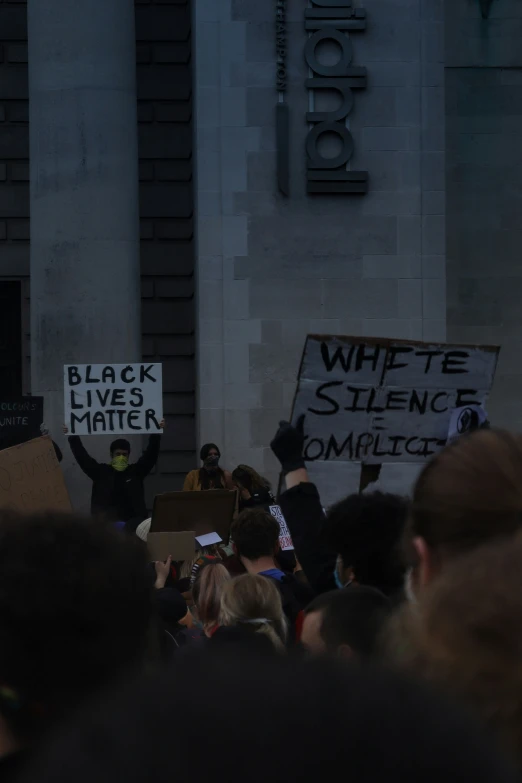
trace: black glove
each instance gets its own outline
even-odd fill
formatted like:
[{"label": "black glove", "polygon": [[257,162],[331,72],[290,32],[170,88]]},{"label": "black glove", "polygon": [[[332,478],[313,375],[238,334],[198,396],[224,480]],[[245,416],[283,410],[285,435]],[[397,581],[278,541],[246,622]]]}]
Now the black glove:
[{"label": "black glove", "polygon": [[289,473],[305,467],[305,462],[303,457],[304,439],[304,425],[305,415],[303,414],[299,419],[295,427],[287,421],[280,421],[279,429],[271,443],[271,448],[281,465],[285,475]]}]

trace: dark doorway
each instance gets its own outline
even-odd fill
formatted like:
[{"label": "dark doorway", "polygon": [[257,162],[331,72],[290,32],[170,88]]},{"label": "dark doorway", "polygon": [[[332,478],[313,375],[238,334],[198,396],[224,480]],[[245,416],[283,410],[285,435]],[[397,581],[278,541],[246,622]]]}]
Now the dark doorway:
[{"label": "dark doorway", "polygon": [[22,332],[21,281],[1,281],[0,286],[0,396],[5,397],[14,397],[22,395]]}]

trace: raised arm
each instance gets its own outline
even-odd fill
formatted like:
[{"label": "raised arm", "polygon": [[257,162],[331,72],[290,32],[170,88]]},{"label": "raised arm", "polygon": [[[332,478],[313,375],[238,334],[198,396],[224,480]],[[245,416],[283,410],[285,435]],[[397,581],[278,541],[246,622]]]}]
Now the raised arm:
[{"label": "raised arm", "polygon": [[304,442],[303,428],[304,416],[295,428],[287,422],[281,422],[279,430],[271,444],[272,450],[281,463],[286,479],[288,490],[281,495],[279,502],[290,531],[296,555],[310,584],[316,592],[324,592],[335,588],[334,570],[336,563],[336,553],[329,548],[323,537],[324,512],[318,490],[309,480],[302,454]]},{"label": "raised arm", "polygon": [[[158,459],[161,441],[161,434],[154,434],[149,437],[149,441],[145,451],[135,464],[135,469],[138,475],[144,478],[149,474],[154,467]],[[162,420],[159,425],[163,428],[165,422]]]},{"label": "raised arm", "polygon": [[[70,447],[74,457],[82,471],[92,480],[94,480],[98,477],[100,465],[93,457],[88,454],[79,436],[77,435],[73,435],[68,438]],[[67,433],[68,429],[64,425],[64,432]]]}]

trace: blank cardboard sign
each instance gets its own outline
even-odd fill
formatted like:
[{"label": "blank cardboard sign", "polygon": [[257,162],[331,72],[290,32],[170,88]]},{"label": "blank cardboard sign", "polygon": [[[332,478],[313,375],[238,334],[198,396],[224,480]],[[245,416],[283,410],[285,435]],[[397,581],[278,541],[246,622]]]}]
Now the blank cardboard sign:
[{"label": "blank cardboard sign", "polygon": [[170,555],[174,561],[193,560],[195,553],[195,536],[193,531],[184,531],[182,532],[163,532],[149,533],[147,543],[150,559],[153,561],[165,561]]},{"label": "blank cardboard sign", "polygon": [[214,490],[205,492],[176,492],[160,494],[155,497],[152,518],[150,533],[195,531],[192,535],[199,536],[216,531],[224,542],[228,542],[230,526],[236,506],[236,491]]},{"label": "blank cardboard sign", "polygon": [[0,452],[0,508],[10,508],[20,512],[31,513],[45,511],[56,511],[71,512],[71,505],[63,475],[51,438],[47,436],[38,438]]}]

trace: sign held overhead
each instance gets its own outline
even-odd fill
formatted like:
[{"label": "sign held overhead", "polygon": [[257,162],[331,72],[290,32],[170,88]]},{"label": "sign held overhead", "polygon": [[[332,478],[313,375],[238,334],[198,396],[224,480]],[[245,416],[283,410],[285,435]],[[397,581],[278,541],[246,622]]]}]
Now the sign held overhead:
[{"label": "sign held overhead", "polygon": [[308,336],[303,355],[293,413],[294,424],[303,413],[305,417],[305,459],[309,461],[324,460],[355,461],[370,464],[389,462],[423,462],[443,447],[447,440],[452,412],[457,408],[479,408],[485,406],[493,382],[499,351],[499,347],[465,346],[355,337]]},{"label": "sign held overhead", "polygon": [[64,367],[64,396],[65,420],[71,435],[112,434],[153,434],[161,432],[160,423],[163,418],[162,385],[162,364],[125,364],[106,365],[101,364],[85,365],[69,365]]}]

